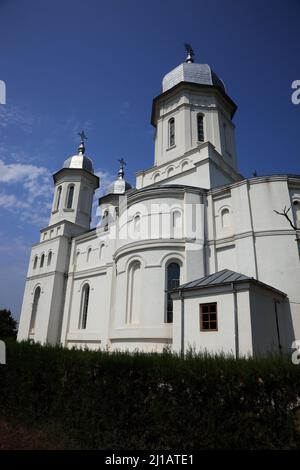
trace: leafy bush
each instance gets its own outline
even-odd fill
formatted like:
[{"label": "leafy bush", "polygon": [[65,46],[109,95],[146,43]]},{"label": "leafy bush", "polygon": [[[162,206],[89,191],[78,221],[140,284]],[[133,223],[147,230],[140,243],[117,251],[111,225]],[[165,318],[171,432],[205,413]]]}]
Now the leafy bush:
[{"label": "leafy bush", "polygon": [[17,334],[17,322],[13,317],[10,310],[4,309],[0,309],[0,339],[10,338],[8,337],[16,338]]},{"label": "leafy bush", "polygon": [[0,406],[2,415],[30,425],[44,425],[79,442],[84,449],[145,449],[186,450],[223,448],[270,449],[293,448],[299,443],[299,435],[295,424],[293,407],[298,404],[300,393],[300,369],[291,363],[290,358],[273,356],[253,359],[235,359],[221,356],[213,357],[206,355],[198,356],[190,354],[184,359],[172,354],[131,354],[69,350],[59,347],[47,347],[36,344],[9,342],[7,348],[7,365],[0,368]]}]

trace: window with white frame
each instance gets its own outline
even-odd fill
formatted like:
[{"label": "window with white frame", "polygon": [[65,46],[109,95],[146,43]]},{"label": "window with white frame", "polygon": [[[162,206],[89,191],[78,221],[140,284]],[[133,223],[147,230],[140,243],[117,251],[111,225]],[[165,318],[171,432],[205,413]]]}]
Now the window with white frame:
[{"label": "window with white frame", "polygon": [[87,324],[88,310],[89,305],[90,287],[88,283],[85,283],[82,289],[81,296],[80,312],[79,325],[79,329],[86,329]]},{"label": "window with white frame", "polygon": [[168,123],[169,141],[169,147],[171,147],[175,145],[175,119],[173,118],[171,118]]}]

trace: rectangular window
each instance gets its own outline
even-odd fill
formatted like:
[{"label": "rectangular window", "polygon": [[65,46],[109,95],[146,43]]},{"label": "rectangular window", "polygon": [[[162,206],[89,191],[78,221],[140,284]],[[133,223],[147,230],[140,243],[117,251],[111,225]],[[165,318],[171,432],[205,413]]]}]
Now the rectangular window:
[{"label": "rectangular window", "polygon": [[198,113],[197,120],[197,127],[198,141],[200,142],[204,142],[204,133],[203,116],[199,114]]},{"label": "rectangular window", "polygon": [[215,301],[214,303],[210,303],[200,304],[200,330],[203,331],[217,331],[218,329],[217,318],[217,304]]},{"label": "rectangular window", "polygon": [[175,119],[173,118],[172,117],[169,121],[169,147],[171,147],[175,145]]}]

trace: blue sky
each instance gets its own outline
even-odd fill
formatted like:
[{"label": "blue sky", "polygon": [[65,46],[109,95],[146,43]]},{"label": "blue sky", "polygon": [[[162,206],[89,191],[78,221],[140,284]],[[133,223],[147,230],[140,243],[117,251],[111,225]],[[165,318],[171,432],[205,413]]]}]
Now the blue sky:
[{"label": "blue sky", "polygon": [[134,184],[134,172],[153,165],[153,131],[150,121],[152,99],[160,93],[162,76],[185,59],[183,45],[186,41],[193,45],[197,62],[210,64],[225,83],[228,93],[239,106],[235,118],[239,169],[247,178],[255,168],[259,174],[288,173],[299,174],[299,137],[300,107],[291,103],[291,83],[300,78],[300,0],[184,0],[106,0],[0,0],[0,79],[6,82],[7,103],[0,108],[0,307],[11,308],[15,317],[19,316],[31,244],[38,241],[40,227],[47,225],[52,197],[52,173],[61,167],[64,159],[75,153],[78,142],[77,132],[83,128],[88,136],[87,154],[93,158],[96,170],[103,178],[104,186],[117,171],[117,158],[124,157],[127,162],[127,178]]}]

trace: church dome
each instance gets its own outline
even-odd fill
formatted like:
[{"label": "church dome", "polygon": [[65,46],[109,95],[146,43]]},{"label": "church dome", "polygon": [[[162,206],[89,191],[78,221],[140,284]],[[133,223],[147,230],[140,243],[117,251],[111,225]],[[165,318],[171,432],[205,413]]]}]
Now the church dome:
[{"label": "church dome", "polygon": [[80,146],[79,144],[78,150],[78,154],[70,157],[66,160],[64,162],[63,168],[78,169],[83,169],[88,171],[92,173],[94,173],[92,160],[84,154],[85,152],[84,139],[87,139],[86,138],[83,131],[82,130],[81,137],[82,135]]},{"label": "church dome", "polygon": [[165,92],[172,88],[181,82],[187,82],[199,84],[216,86],[220,88],[225,92],[225,88],[224,84],[220,78],[214,73],[210,66],[206,64],[190,63],[182,63],[164,76],[162,84],[162,91]]},{"label": "church dome", "polygon": [[223,82],[214,72],[208,64],[204,64],[194,63],[193,57],[194,55],[192,48],[188,45],[186,45],[188,55],[184,63],[179,65],[164,76],[162,83],[162,92],[165,92],[172,88],[181,82],[186,82],[198,84],[216,86],[222,89],[222,91],[226,92],[225,87]]},{"label": "church dome", "polygon": [[123,194],[128,190],[132,188],[132,186],[126,181],[124,177],[125,176],[124,165],[125,167],[125,162],[122,157],[122,159],[118,161],[120,162],[120,166],[117,179],[110,184],[107,188],[106,193],[106,195],[113,194]]},{"label": "church dome", "polygon": [[86,156],[82,154],[78,154],[70,157],[66,160],[64,162],[63,168],[77,168],[86,170],[92,173],[94,173],[92,160]]}]

